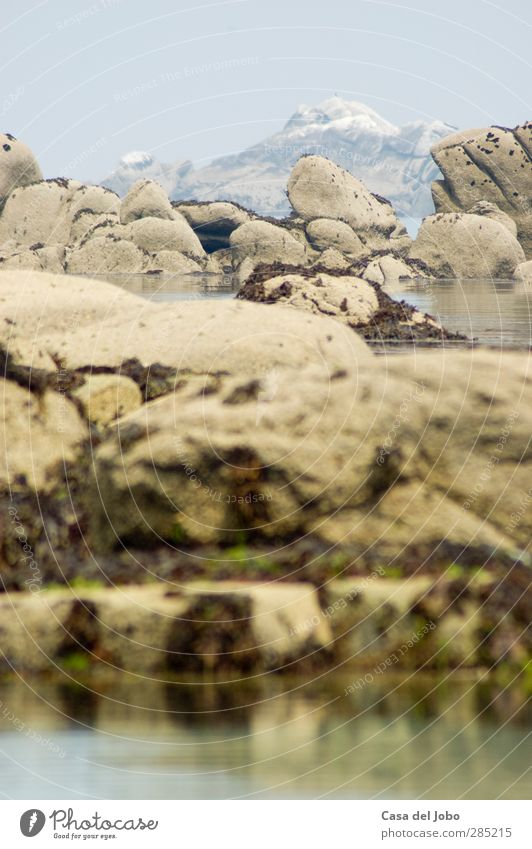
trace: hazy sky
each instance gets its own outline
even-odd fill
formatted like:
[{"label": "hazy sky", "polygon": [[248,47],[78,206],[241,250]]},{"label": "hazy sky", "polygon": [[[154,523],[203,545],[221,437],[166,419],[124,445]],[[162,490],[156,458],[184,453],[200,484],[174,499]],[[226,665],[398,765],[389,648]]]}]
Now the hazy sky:
[{"label": "hazy sky", "polygon": [[335,93],[368,104],[392,122],[439,118],[461,128],[497,123],[511,126],[531,117],[531,76],[532,5],[529,0],[409,0],[402,2],[371,0],[123,0],[27,0],[4,3],[0,25],[2,78],[0,108],[1,128],[27,141],[38,157],[46,176],[104,177],[125,151],[147,149],[165,162],[188,157],[200,164],[218,155],[237,151],[280,129],[299,103],[316,104]]}]

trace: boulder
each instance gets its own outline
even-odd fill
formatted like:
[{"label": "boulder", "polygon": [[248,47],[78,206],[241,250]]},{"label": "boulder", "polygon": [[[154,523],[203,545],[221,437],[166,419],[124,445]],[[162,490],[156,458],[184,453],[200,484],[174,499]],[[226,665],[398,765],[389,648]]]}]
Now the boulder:
[{"label": "boulder", "polygon": [[147,254],[131,241],[114,236],[111,232],[104,236],[94,235],[67,252],[66,270],[71,274],[135,273],[141,272],[145,269]]},{"label": "boulder", "polygon": [[374,287],[369,283],[349,274],[340,276],[328,274],[322,271],[317,271],[310,276],[295,272],[275,275],[267,279],[256,281],[252,279],[242,287],[237,297],[241,299],[258,301],[271,304],[276,303],[307,311],[317,315],[326,315],[353,327],[368,323],[379,308],[379,301]]},{"label": "boulder", "polygon": [[317,260],[312,265],[312,267],[318,267],[337,271],[346,270],[350,267],[351,263],[340,251],[334,248],[328,248],[322,252]]},{"label": "boulder", "polygon": [[311,155],[301,157],[293,169],[288,182],[288,194],[290,202],[299,216],[307,221],[326,218],[342,221],[350,226],[356,234],[388,236],[398,227],[399,223],[392,206],[387,202],[371,194],[361,182],[351,174],[324,157]]},{"label": "boulder", "polygon": [[517,238],[517,226],[515,222],[508,214],[504,212],[495,204],[488,201],[477,201],[468,211],[467,209],[468,214],[481,215],[501,223],[506,227],[514,238]]},{"label": "boulder", "polygon": [[120,206],[120,220],[122,224],[128,224],[138,219],[147,218],[155,218],[173,220],[175,214],[165,190],[157,183],[149,180],[138,180],[130,189]]},{"label": "boulder", "polygon": [[2,618],[2,650],[5,666],[32,673],[48,671],[51,663],[68,670],[75,661],[85,669],[109,667],[138,674],[187,672],[260,671],[275,670],[330,647],[331,633],[327,620],[320,621],[320,610],[316,588],[305,583],[262,584],[226,582],[185,584],[179,591],[169,590],[164,584],[106,588],[81,588],[16,594],[8,600],[0,598],[0,614]]},{"label": "boulder", "polygon": [[60,336],[76,335],[82,328],[92,325],[96,327],[106,319],[118,313],[126,320],[128,312],[137,314],[148,302],[115,286],[92,279],[26,271],[0,271],[0,307],[3,319],[0,323],[0,344],[14,360],[34,367],[55,371],[56,366],[43,344],[45,338],[54,335]]},{"label": "boulder", "polygon": [[229,238],[232,232],[240,226],[252,219],[252,214],[238,205],[229,202],[215,201],[216,202],[174,203],[174,208],[184,216],[198,237],[205,250],[209,253],[230,247]]},{"label": "boulder", "polygon": [[160,218],[146,217],[133,221],[129,226],[129,239],[140,248],[150,253],[154,253],[162,251],[177,251],[188,255],[193,258],[201,258],[205,256],[205,252],[198,238],[184,217],[180,216],[170,220],[165,220]]},{"label": "boulder", "polygon": [[294,264],[307,264],[307,254],[304,246],[291,234],[287,228],[264,221],[255,220],[242,225],[232,232],[229,241],[237,264],[248,258],[256,262],[270,263],[278,261]]},{"label": "boulder", "polygon": [[237,299],[269,304],[281,304],[311,313],[329,316],[354,329],[367,339],[383,341],[389,339],[413,342],[417,339],[434,339],[453,338],[454,334],[446,332],[431,316],[424,314],[404,302],[397,302],[384,292],[380,286],[358,277],[353,269],[335,270],[318,265],[309,269],[275,264],[271,266],[260,266],[249,275],[237,295]]},{"label": "boulder", "polygon": [[13,191],[17,188],[41,181],[43,177],[39,166],[31,150],[22,142],[9,133],[0,135],[0,208],[2,207]]},{"label": "boulder", "polygon": [[76,195],[81,186],[78,182],[70,180],[55,179],[44,181],[16,189],[9,197],[0,218],[0,244],[12,240],[18,244],[29,246],[36,243],[51,245],[65,245],[69,244],[72,221],[68,211],[71,198]]},{"label": "boulder", "polygon": [[176,250],[161,250],[153,254],[146,260],[147,264],[145,270],[147,272],[162,272],[170,274],[194,274],[203,272],[202,266],[194,260]]},{"label": "boulder", "polygon": [[515,270],[513,276],[514,279],[524,283],[532,283],[532,260],[531,260],[518,264]]},{"label": "boulder", "polygon": [[376,257],[370,261],[360,275],[363,279],[373,282],[386,289],[393,290],[401,287],[401,281],[427,275],[422,275],[403,259],[390,254]]},{"label": "boulder", "polygon": [[527,258],[532,257],[532,219],[530,213],[530,206],[532,195],[532,123],[526,121],[522,126],[511,129],[497,126],[463,131],[445,138],[430,150],[445,179],[433,183],[433,197],[437,212],[466,211],[479,201],[491,202],[514,220],[517,228],[517,237],[524,249]]},{"label": "boulder", "polygon": [[518,264],[524,261],[525,257],[522,247],[504,224],[483,215],[474,215],[462,213],[441,213],[424,219],[417,236],[410,250],[410,258],[421,261],[427,265],[433,275],[437,277],[479,278],[504,279],[511,278]]},{"label": "boulder", "polygon": [[87,418],[96,425],[105,426],[115,419],[128,413],[132,412],[142,405],[142,397],[138,385],[128,377],[120,374],[91,374],[82,385],[72,392],[73,397],[79,401]]},{"label": "boulder", "polygon": [[329,248],[333,248],[342,253],[357,257],[366,252],[365,246],[350,226],[342,221],[323,218],[319,218],[309,222],[306,227],[306,232],[309,240],[313,247],[323,251]]},{"label": "boulder", "polygon": [[62,361],[71,370],[87,366],[119,368],[124,361],[134,358],[145,366],[157,364],[175,370],[173,383],[190,373],[204,375],[245,374],[259,380],[264,373],[277,369],[292,369],[315,363],[330,374],[352,362],[372,357],[364,342],[332,319],[281,308],[273,310],[264,305],[232,300],[211,301],[207,300],[156,304],[138,298],[139,304],[120,313],[117,309],[107,320],[82,328],[71,334],[46,334],[39,337],[40,347]]},{"label": "boulder", "polygon": [[0,485],[2,489],[9,487],[12,493],[29,490],[47,491],[57,480],[63,463],[74,458],[76,449],[87,434],[87,428],[73,403],[62,393],[48,390],[37,396],[27,388],[0,377],[0,389],[3,423],[2,447],[0,451]]},{"label": "boulder", "polygon": [[94,542],[111,548],[119,544],[158,546],[162,538],[182,548],[208,542],[228,546],[248,538],[278,548],[280,542],[315,539],[327,546],[348,546],[358,565],[392,563],[401,551],[401,561],[450,563],[467,553],[468,562],[482,565],[489,556],[512,557],[517,550],[530,548],[532,521],[526,506],[530,485],[532,406],[531,359],[518,353],[467,350],[372,358],[337,374],[305,367],[297,371],[278,369],[262,381],[243,377],[223,379],[206,396],[180,389],[118,422],[117,432],[95,450],[94,480],[88,483],[87,494]]},{"label": "boulder", "polygon": [[65,263],[65,251],[63,247],[58,245],[45,246],[41,244],[33,245],[29,247],[16,247],[11,243],[5,243],[0,250],[0,267],[3,271],[15,269],[42,271],[54,273],[63,273]]}]

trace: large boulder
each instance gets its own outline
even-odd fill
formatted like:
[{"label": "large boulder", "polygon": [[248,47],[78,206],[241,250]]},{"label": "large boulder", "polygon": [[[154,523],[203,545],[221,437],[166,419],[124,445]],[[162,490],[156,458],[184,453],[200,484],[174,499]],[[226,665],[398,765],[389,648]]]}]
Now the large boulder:
[{"label": "large boulder", "polygon": [[259,379],[270,370],[301,368],[309,364],[319,365],[329,373],[372,355],[364,342],[332,319],[280,308],[273,310],[263,305],[233,300],[180,302],[173,304],[154,304],[141,299],[136,307],[114,315],[98,324],[79,328],[75,333],[42,335],[39,340],[41,348],[61,359],[70,370],[91,365],[95,367],[119,368],[124,361],[134,358],[145,366],[158,363],[176,370],[178,378],[191,372],[202,375],[245,374]]},{"label": "large boulder", "polygon": [[131,241],[117,237],[110,233],[105,236],[99,236],[97,230],[95,235],[85,240],[68,252],[66,264],[67,271],[72,274],[101,274],[117,272],[126,273],[140,273],[145,269],[146,261],[146,253]]},{"label": "large boulder", "polygon": [[22,142],[9,133],[0,135],[0,209],[14,190],[19,187],[43,180],[41,170],[31,150]]},{"label": "large boulder", "polygon": [[15,362],[53,371],[57,367],[42,342],[49,336],[62,336],[75,335],[83,328],[91,325],[98,326],[105,320],[118,313],[126,320],[128,314],[135,314],[148,302],[115,286],[93,279],[27,271],[0,271],[0,306],[3,319],[0,323],[0,345]]},{"label": "large boulder", "polygon": [[358,368],[331,374],[316,368],[300,369],[296,381],[292,370],[278,369],[273,380],[261,382],[244,378],[223,380],[206,395],[191,392],[185,387],[121,420],[115,434],[95,452],[94,479],[87,488],[93,539],[103,545],[159,545],[162,539],[182,547],[200,543],[233,544],[249,538],[278,548],[279,542],[312,538],[326,545],[349,545],[359,564],[392,562],[400,551],[402,561],[451,563],[466,552],[469,561],[481,565],[488,556],[511,557],[517,549],[530,547],[532,524],[526,505],[530,489],[530,434],[532,423],[531,359],[521,354],[480,351],[453,351],[368,359]]},{"label": "large boulder", "polygon": [[72,220],[69,214],[69,204],[82,186],[79,182],[71,180],[54,179],[44,181],[16,189],[9,197],[0,218],[0,244],[11,240],[20,245],[30,246],[36,243],[52,245],[65,245],[69,244]]},{"label": "large boulder", "polygon": [[319,317],[281,308],[272,310],[266,306],[233,300],[210,301],[206,300],[157,304],[128,293],[111,284],[89,279],[22,272],[7,272],[0,275],[0,296],[6,319],[0,327],[0,343],[17,362],[54,370],[56,362],[69,371],[90,366],[117,370],[125,360],[137,359],[145,368],[157,364],[188,374],[242,374],[260,377],[271,369],[290,369],[319,364],[332,373],[361,359],[371,359],[369,348],[359,337],[328,317]]},{"label": "large boulder", "polygon": [[[454,334],[450,334],[430,316],[403,302],[397,302],[384,292],[380,285],[374,285],[371,280],[362,279],[351,269],[331,269],[320,265],[307,269],[276,264],[269,266],[261,266],[248,276],[236,298],[268,304],[280,304],[315,314],[328,316],[354,329],[367,339],[376,340],[390,339],[413,342],[417,339],[435,339],[452,338]],[[405,263],[404,269],[409,270]]]},{"label": "large boulder", "polygon": [[532,256],[532,219],[531,215],[532,189],[532,123],[526,122],[521,126],[511,129],[497,126],[463,131],[445,138],[432,147],[431,152],[445,179],[433,183],[433,198],[437,212],[466,211],[479,201],[491,202],[515,221],[518,237],[528,259]]},{"label": "large boulder", "polygon": [[502,279],[511,278],[516,267],[526,259],[520,244],[503,223],[486,216],[457,213],[441,213],[424,219],[417,236],[410,249],[410,258],[425,263],[435,277],[481,278]]},{"label": "large boulder", "polygon": [[184,217],[176,215],[175,219],[167,220],[151,217],[143,217],[132,222],[129,226],[129,237],[133,243],[142,249],[151,253],[162,251],[176,251],[184,253],[194,258],[201,258],[205,256],[205,252],[198,238]]},{"label": "large boulder", "polygon": [[365,252],[365,246],[351,227],[343,221],[324,218],[319,218],[309,222],[306,227],[306,232],[309,240],[313,247],[324,251],[330,248],[334,248],[342,253],[357,257],[361,255]]},{"label": "large boulder", "polygon": [[305,248],[291,233],[287,228],[264,221],[255,220],[243,224],[232,232],[229,239],[236,265],[248,258],[257,263],[285,262],[295,264],[307,264],[307,253]]},{"label": "large boulder", "polygon": [[120,220],[122,224],[128,224],[135,220],[147,217],[172,220],[175,214],[165,190],[158,183],[148,180],[138,180],[130,189],[120,206]]},{"label": "large boulder", "polygon": [[300,217],[307,221],[326,218],[344,221],[358,234],[368,236],[374,235],[389,236],[400,226],[392,206],[386,201],[371,194],[356,177],[322,156],[311,155],[300,158],[291,173],[288,183],[288,194],[290,202]]}]

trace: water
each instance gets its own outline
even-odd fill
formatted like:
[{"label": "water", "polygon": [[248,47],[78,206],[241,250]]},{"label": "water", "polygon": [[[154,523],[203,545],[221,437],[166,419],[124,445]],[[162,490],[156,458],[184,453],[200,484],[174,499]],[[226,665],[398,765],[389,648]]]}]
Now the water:
[{"label": "water", "polygon": [[516,281],[500,281],[485,279],[472,280],[426,280],[404,281],[400,288],[390,293],[395,298],[404,299],[424,312],[432,314],[447,328],[460,332],[482,344],[497,347],[527,347],[532,344],[532,286]]},{"label": "water", "polygon": [[[448,329],[458,331],[482,344],[497,347],[525,348],[532,344],[532,287],[515,281],[478,280],[426,280],[404,281],[400,287],[389,293],[396,299],[404,299],[420,309],[433,315]],[[234,275],[197,274],[193,275],[130,275],[115,274],[100,277],[156,302],[194,299],[199,298],[233,298],[238,290],[238,281]]]},{"label": "water", "polygon": [[[504,691],[470,677],[439,680],[419,674],[397,678],[388,673],[386,681],[376,681],[355,695],[345,696],[344,689],[357,677],[282,681],[272,675],[262,684],[256,680],[223,685],[205,680],[178,684],[115,678],[82,686],[63,683],[9,681],[0,685],[0,796],[6,798],[141,798],[160,799],[215,798],[409,798],[432,799],[475,798],[531,798],[532,782],[528,742],[532,721],[514,687]],[[6,714],[12,713],[18,721],[17,729]]]}]

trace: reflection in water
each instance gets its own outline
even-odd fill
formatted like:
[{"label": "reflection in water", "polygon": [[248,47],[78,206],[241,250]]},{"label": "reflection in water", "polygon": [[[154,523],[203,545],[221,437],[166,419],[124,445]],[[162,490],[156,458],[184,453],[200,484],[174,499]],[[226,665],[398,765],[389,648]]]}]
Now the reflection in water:
[{"label": "reflection in water", "polygon": [[527,346],[532,343],[532,286],[516,281],[478,280],[432,280],[402,281],[400,288],[390,293],[395,299],[404,299],[420,309],[433,315],[447,328],[464,333],[468,337],[478,339],[479,343],[495,346]]},{"label": "reflection in water", "polygon": [[157,302],[211,298],[226,298],[231,297],[238,291],[239,285],[236,276],[231,274],[209,274],[205,273],[189,274],[117,274],[97,274],[91,276],[119,286],[129,292],[143,296],[152,301]]},{"label": "reflection in water", "polygon": [[441,682],[417,673],[412,681],[394,677],[370,685],[350,696],[344,694],[349,681],[334,676],[316,681],[236,681],[224,685],[204,680],[186,683],[137,682],[126,676],[92,683],[91,688],[30,681],[11,681],[0,685],[0,794],[13,798],[293,798],[297,797],[404,798],[529,798],[532,787],[526,741],[532,724],[514,686],[502,692],[473,678]]}]

